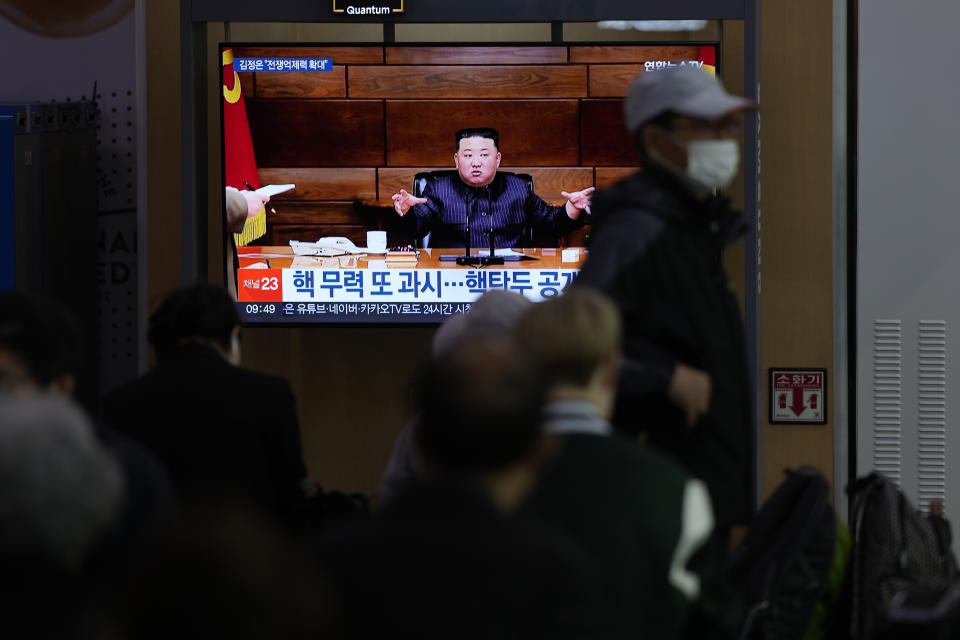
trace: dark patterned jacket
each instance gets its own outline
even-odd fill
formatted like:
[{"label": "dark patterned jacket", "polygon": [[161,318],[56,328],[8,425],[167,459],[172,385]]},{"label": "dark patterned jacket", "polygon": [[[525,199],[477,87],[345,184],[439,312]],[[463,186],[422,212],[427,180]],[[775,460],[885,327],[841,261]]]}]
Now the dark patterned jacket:
[{"label": "dark patterned jacket", "polygon": [[[752,510],[753,435],[750,384],[739,304],[721,263],[722,248],[740,236],[746,227],[742,217],[719,199],[696,200],[669,175],[649,169],[631,175],[593,198],[594,232],[589,246],[590,254],[573,286],[586,286],[605,292],[617,305],[623,315],[625,364],[621,377],[614,423],[617,428],[630,433],[646,432],[649,442],[674,456],[691,474],[706,481],[720,525],[745,524]],[[688,427],[683,412],[669,400],[666,394],[676,363],[683,363],[709,373],[712,385],[709,409],[693,427]]]}]

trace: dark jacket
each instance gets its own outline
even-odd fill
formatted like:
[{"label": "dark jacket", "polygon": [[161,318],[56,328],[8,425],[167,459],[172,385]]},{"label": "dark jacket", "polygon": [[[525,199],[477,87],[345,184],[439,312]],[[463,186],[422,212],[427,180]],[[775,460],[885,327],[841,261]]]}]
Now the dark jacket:
[{"label": "dark jacket", "polygon": [[[621,379],[614,425],[630,433],[646,432],[650,443],[674,455],[692,474],[705,480],[711,493],[718,522],[722,525],[745,523],[751,510],[752,428],[749,380],[740,307],[721,264],[722,249],[745,231],[743,217],[726,206],[726,202],[712,197],[703,202],[692,197],[670,175],[651,169],[633,174],[594,197],[594,229],[589,255],[575,286],[587,286],[609,294],[621,311],[624,323],[624,349],[627,360]],[[709,373],[712,385],[709,411],[691,428],[686,426],[684,413],[667,398],[666,392],[676,363],[683,363]]]},{"label": "dark jacket", "polygon": [[483,640],[491,638],[525,640],[594,639],[607,637],[605,621],[601,617],[596,569],[574,544],[531,522],[500,513],[484,491],[457,478],[409,484],[375,518],[358,526],[335,533],[317,545],[322,573],[330,579],[341,601],[343,639],[396,638]]},{"label": "dark jacket", "polygon": [[566,214],[565,206],[550,206],[534,193],[530,193],[526,183],[515,175],[498,172],[487,188],[475,188],[465,184],[457,172],[454,171],[427,184],[423,195],[429,202],[411,208],[409,218],[415,220],[416,228],[415,234],[418,239],[431,232],[430,246],[458,248],[465,246],[467,223],[469,213],[471,244],[474,249],[489,248],[491,227],[496,248],[527,247],[529,231],[534,229],[554,237],[558,237],[581,225],[586,216],[580,216],[576,222]]},{"label": "dark jacket", "polygon": [[725,549],[718,549],[711,539],[713,520],[703,484],[689,479],[676,464],[661,454],[617,436],[573,433],[559,437],[561,442],[543,468],[538,481],[524,507],[524,513],[534,516],[580,543],[602,570],[604,601],[617,638],[695,638],[699,640],[735,637],[739,603],[721,579]]},{"label": "dark jacket", "polygon": [[300,509],[301,483],[306,475],[294,399],[290,386],[284,379],[233,366],[211,347],[197,343],[190,343],[177,348],[145,375],[109,395],[104,401],[104,422],[142,443],[155,454],[168,471],[178,498],[185,507],[195,507],[221,501],[241,501],[292,524]]}]

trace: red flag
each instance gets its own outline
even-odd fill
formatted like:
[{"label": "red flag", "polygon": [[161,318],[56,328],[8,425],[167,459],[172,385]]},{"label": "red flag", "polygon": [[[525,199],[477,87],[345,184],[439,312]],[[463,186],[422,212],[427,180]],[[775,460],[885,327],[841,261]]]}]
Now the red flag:
[{"label": "red flag", "polygon": [[698,59],[702,64],[702,70],[716,76],[716,50],[714,45],[699,46],[699,52]]},{"label": "red flag", "polygon": [[[233,50],[228,48],[222,52],[223,119],[225,178],[226,185],[241,190],[247,189],[247,185],[255,189],[261,187],[246,110],[239,77],[233,66]],[[233,235],[238,246],[243,246],[266,234],[266,214],[262,208],[256,215],[248,218],[242,233]]]},{"label": "red flag", "polygon": [[223,112],[223,124],[225,155],[225,167],[226,185],[242,190],[246,188],[244,182],[248,183],[255,188],[260,187],[254,151],[240,79],[233,66],[233,50],[228,48],[222,52],[223,92],[224,99]]}]

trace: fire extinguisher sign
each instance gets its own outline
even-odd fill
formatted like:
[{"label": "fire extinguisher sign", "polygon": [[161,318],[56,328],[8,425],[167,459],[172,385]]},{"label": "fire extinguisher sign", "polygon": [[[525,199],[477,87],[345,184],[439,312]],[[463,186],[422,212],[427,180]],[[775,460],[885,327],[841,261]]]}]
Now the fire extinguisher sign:
[{"label": "fire extinguisher sign", "polygon": [[827,369],[770,368],[769,372],[770,388],[770,422],[774,424],[826,424],[826,387]]}]

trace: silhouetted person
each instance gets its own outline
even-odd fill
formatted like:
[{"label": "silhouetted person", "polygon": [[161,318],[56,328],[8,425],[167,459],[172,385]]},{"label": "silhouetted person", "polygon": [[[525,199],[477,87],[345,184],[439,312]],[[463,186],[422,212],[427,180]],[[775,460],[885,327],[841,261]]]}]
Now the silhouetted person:
[{"label": "silhouetted person", "polygon": [[753,102],[727,93],[716,78],[691,66],[641,74],[632,84],[624,102],[624,119],[637,147],[643,169],[594,196],[594,228],[589,255],[574,285],[594,288],[611,297],[623,318],[625,363],[613,423],[630,434],[645,433],[648,442],[673,455],[691,474],[704,480],[710,492],[721,531],[746,523],[753,509],[752,476],[753,469],[751,392],[740,306],[721,263],[722,250],[746,230],[744,217],[714,192],[725,189],[736,175],[739,159],[740,111],[757,107]]},{"label": "silhouetted person", "polygon": [[6,393],[0,399],[0,579],[4,583],[0,603],[0,633],[6,638],[47,638],[84,637],[82,615],[88,604],[88,573],[94,551],[113,527],[122,512],[125,488],[121,466],[96,437],[85,414],[69,400],[41,394],[17,397]]},{"label": "silhouetted person", "polygon": [[[501,289],[493,289],[487,291],[474,302],[467,313],[453,315],[437,328],[432,340],[431,350],[434,357],[438,357],[449,347],[462,339],[490,333],[506,335],[512,330],[515,319],[533,303],[518,293]],[[417,419],[416,415],[397,435],[391,456],[380,482],[377,506],[387,505],[406,484],[423,475],[423,459],[415,441]]]},{"label": "silhouetted person", "polygon": [[82,331],[74,315],[58,302],[44,294],[21,292],[0,292],[0,392],[19,394],[49,393],[63,397],[70,397],[77,386],[82,357]]},{"label": "silhouetted person", "polygon": [[222,288],[203,284],[181,288],[169,295],[149,318],[148,339],[155,349],[158,364],[147,374],[109,395],[104,402],[104,420],[149,447],[166,466],[182,504],[191,509],[205,509],[211,504],[234,501],[254,506],[271,517],[295,526],[300,512],[305,472],[293,393],[285,379],[240,368],[240,323],[235,304]]},{"label": "silhouetted person", "polygon": [[117,613],[106,628],[108,637],[166,640],[179,637],[202,638],[228,638],[232,640],[260,640],[266,638],[289,640],[334,640],[339,637],[334,626],[337,603],[297,546],[257,514],[243,510],[214,508],[177,532],[168,545],[152,556],[130,591],[118,600]]},{"label": "silhouetted person", "polygon": [[[82,334],[74,314],[58,302],[42,294],[25,292],[0,293],[0,392],[19,397],[47,397],[59,399],[70,398],[78,386],[82,364]],[[94,563],[100,569],[110,570],[122,568],[165,533],[177,518],[177,507],[170,480],[161,464],[144,446],[101,424],[94,424],[93,428],[98,438],[120,462],[124,475],[125,490],[122,510],[108,538],[104,542]]]},{"label": "silhouetted person", "polygon": [[524,497],[536,474],[542,441],[538,418],[545,388],[540,372],[509,337],[486,334],[457,342],[431,363],[420,380],[420,421],[416,436],[428,472],[425,480],[404,490],[365,527],[348,531],[323,546],[323,566],[334,576],[344,602],[343,629],[347,638],[401,637],[478,639],[600,638],[596,575],[573,545],[509,514]]},{"label": "silhouetted person", "polygon": [[719,581],[725,551],[709,544],[714,522],[709,497],[703,482],[689,478],[667,455],[614,435],[609,419],[612,413],[621,357],[621,322],[615,306],[604,295],[580,288],[534,306],[516,321],[519,340],[541,362],[552,384],[544,411],[544,427],[556,445],[523,509],[578,541],[603,568],[605,602],[619,638],[730,638],[739,620]]}]

